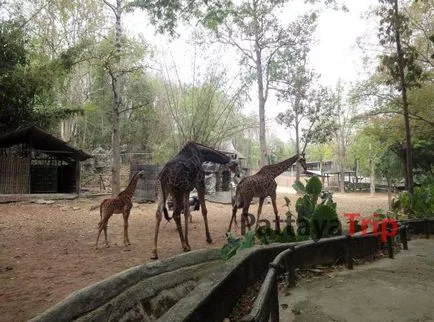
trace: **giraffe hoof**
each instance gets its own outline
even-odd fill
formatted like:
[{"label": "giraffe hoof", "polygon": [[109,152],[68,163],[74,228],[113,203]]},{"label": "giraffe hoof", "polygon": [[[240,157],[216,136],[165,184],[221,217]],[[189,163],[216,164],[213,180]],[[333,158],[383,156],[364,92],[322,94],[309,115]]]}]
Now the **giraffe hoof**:
[{"label": "giraffe hoof", "polygon": [[156,250],[153,250],[152,253],[151,259],[155,260],[158,259],[158,255]]},{"label": "giraffe hoof", "polygon": [[105,245],[106,248],[110,248],[110,245],[108,244]]},{"label": "giraffe hoof", "polygon": [[212,243],[213,242],[211,238],[208,238],[206,239],[207,243]]},{"label": "giraffe hoof", "polygon": [[185,245],[183,248],[184,252],[187,252],[191,250],[191,249],[189,245]]}]

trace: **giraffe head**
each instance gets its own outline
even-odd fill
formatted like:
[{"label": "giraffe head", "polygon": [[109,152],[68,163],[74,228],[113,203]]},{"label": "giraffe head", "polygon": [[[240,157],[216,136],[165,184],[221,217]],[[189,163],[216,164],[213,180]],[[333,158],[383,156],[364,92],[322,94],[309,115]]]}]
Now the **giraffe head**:
[{"label": "giraffe head", "polygon": [[234,160],[233,160],[226,164],[225,163],[225,167],[231,171],[234,175],[235,177],[240,178],[241,174],[241,167],[238,161]]},{"label": "giraffe head", "polygon": [[299,160],[298,158],[299,163],[303,168],[306,173],[307,167],[305,158],[305,154],[303,153],[299,155]]},{"label": "giraffe head", "polygon": [[137,172],[136,175],[135,175],[137,179],[145,179],[145,171],[143,170],[141,170]]}]

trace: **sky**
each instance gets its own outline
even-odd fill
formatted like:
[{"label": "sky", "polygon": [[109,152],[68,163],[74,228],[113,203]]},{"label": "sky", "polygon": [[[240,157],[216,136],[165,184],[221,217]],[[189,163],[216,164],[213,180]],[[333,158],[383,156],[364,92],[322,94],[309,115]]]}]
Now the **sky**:
[{"label": "sky", "polygon": [[[321,75],[320,82],[326,86],[334,87],[339,80],[350,83],[367,77],[362,60],[362,50],[356,45],[356,39],[363,36],[371,43],[375,43],[377,26],[373,22],[369,22],[361,17],[371,6],[377,4],[378,0],[349,0],[345,2],[349,12],[327,10],[320,15],[315,35],[316,43],[311,50],[310,62],[312,68]],[[185,26],[178,30],[182,37],[170,42],[165,36],[155,35],[153,27],[146,23],[146,15],[138,10],[124,20],[124,28],[133,34],[142,34],[146,40],[164,52],[169,66],[172,58],[177,67],[178,76],[186,81],[191,81],[193,77],[192,72],[194,49],[188,43],[190,33]],[[286,110],[288,106],[277,101],[273,94],[271,94],[266,106],[267,130],[273,133],[285,142],[291,139],[291,132],[280,125],[274,120],[277,114]],[[224,66],[229,67],[230,72],[237,73],[239,69],[238,65],[239,57],[234,50],[226,48],[223,52],[210,49],[207,53],[212,56],[218,56],[218,61]],[[251,89],[252,101],[246,104],[244,110],[245,114],[258,113],[258,105],[256,95],[256,85]],[[292,15],[293,11],[283,12],[283,18],[287,15]],[[289,10],[294,9],[288,6]]]}]

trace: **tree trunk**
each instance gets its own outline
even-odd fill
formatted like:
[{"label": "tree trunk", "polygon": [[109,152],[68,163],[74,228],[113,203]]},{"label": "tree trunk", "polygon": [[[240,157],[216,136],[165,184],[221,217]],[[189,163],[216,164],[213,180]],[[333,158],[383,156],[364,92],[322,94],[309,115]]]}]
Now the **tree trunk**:
[{"label": "tree trunk", "polygon": [[371,150],[371,144],[369,144],[370,156],[369,162],[370,172],[370,193],[371,197],[374,196],[375,192],[375,169],[374,162]]},{"label": "tree trunk", "polygon": [[257,62],[258,74],[257,78],[258,82],[258,88],[259,110],[259,128],[260,150],[260,165],[261,167],[267,164],[267,157],[268,153],[267,152],[266,138],[265,115],[265,105],[264,88],[263,83],[262,64],[260,60],[261,55],[259,50],[257,53]]},{"label": "tree trunk", "polygon": [[391,203],[392,195],[391,188],[390,179],[386,174],[387,186],[388,202],[388,209],[390,212],[391,208]]},{"label": "tree trunk", "polygon": [[122,37],[121,21],[122,9],[122,0],[116,0],[116,8],[104,0],[105,3],[113,10],[116,19],[115,28],[115,39],[116,55],[115,70],[109,70],[112,82],[112,87],[114,104],[112,111],[112,166],[111,170],[112,174],[112,178],[111,183],[113,196],[117,195],[120,191],[120,166],[121,162],[120,153],[120,113],[122,101],[121,96],[121,74],[118,70],[120,67],[122,47],[121,37]]},{"label": "tree trunk", "polygon": [[344,129],[341,129],[339,147],[339,155],[340,161],[339,159],[340,169],[340,177],[341,179],[339,183],[339,188],[341,193],[345,193],[345,174],[344,169],[345,163],[344,165],[345,157],[345,144]]},{"label": "tree trunk", "polygon": [[404,70],[405,67],[404,56],[401,45],[401,38],[399,25],[398,8],[398,1],[394,0],[395,22],[396,45],[398,61],[398,66],[399,74],[403,105],[403,112],[405,128],[406,144],[406,169],[405,173],[406,189],[407,191],[412,192],[413,188],[413,181],[412,150],[410,129],[408,108],[407,89],[405,81],[405,77]]},{"label": "tree trunk", "polygon": [[[261,49],[258,44],[259,42],[259,37],[257,32],[255,34],[256,39],[255,44],[256,65],[257,73],[258,90],[259,112],[259,128],[260,150],[260,165],[261,167],[267,164],[267,156],[268,154],[266,142],[266,137],[265,114],[265,107],[266,99],[264,87],[264,79],[262,61],[262,54]],[[256,32],[258,29],[258,23],[255,19]],[[254,2],[253,6],[256,6],[256,2]],[[256,19],[256,17],[253,18]]]},{"label": "tree trunk", "polygon": [[[111,183],[112,189],[112,195],[115,196],[120,192],[120,151],[120,119],[119,110],[114,110],[113,113],[112,136],[112,166],[111,170],[112,174],[112,179]],[[113,79],[114,84],[118,84],[117,80]]]},{"label": "tree trunk", "polygon": [[[296,154],[298,154],[300,153],[299,134],[299,126],[298,117],[298,113],[295,113],[295,125],[296,143]],[[296,181],[300,181],[300,168],[299,161],[297,160],[295,168],[296,168]]]}]

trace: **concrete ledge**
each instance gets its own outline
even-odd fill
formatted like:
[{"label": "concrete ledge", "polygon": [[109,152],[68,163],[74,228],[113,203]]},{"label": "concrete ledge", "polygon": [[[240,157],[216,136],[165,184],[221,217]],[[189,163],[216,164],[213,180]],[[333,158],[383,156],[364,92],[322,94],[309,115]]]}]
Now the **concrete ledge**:
[{"label": "concrete ledge", "polygon": [[[220,249],[212,249],[210,250],[199,250],[177,255],[167,259],[131,268],[102,281],[75,292],[71,294],[58,304],[32,319],[31,321],[69,321],[81,318],[81,320],[88,320],[85,316],[90,312],[97,310],[107,312],[112,312],[116,311],[118,303],[124,303],[126,297],[140,304],[140,300],[153,296],[164,288],[175,287],[180,284],[188,282],[188,280],[197,280],[200,276],[194,277],[191,272],[197,272],[197,268],[192,268],[190,272],[188,269],[196,265],[205,264],[211,262],[220,261]],[[174,277],[183,275],[178,270],[187,274],[180,278]],[[213,269],[219,266],[212,262]],[[100,317],[107,316],[106,314],[96,314]],[[151,278],[158,277],[157,282]],[[172,272],[176,274],[164,274]],[[135,309],[140,310],[140,306]]]},{"label": "concrete ledge", "polygon": [[278,244],[274,244],[263,246],[256,246],[250,249],[245,249],[239,254],[222,264],[218,270],[208,275],[199,281],[197,287],[185,297],[169,309],[158,321],[167,322],[196,321],[216,321],[220,322],[229,314],[236,302],[243,293],[248,285],[258,280],[267,270],[270,262],[281,252],[287,249],[292,245],[301,244],[306,242],[297,242],[299,243]]}]

